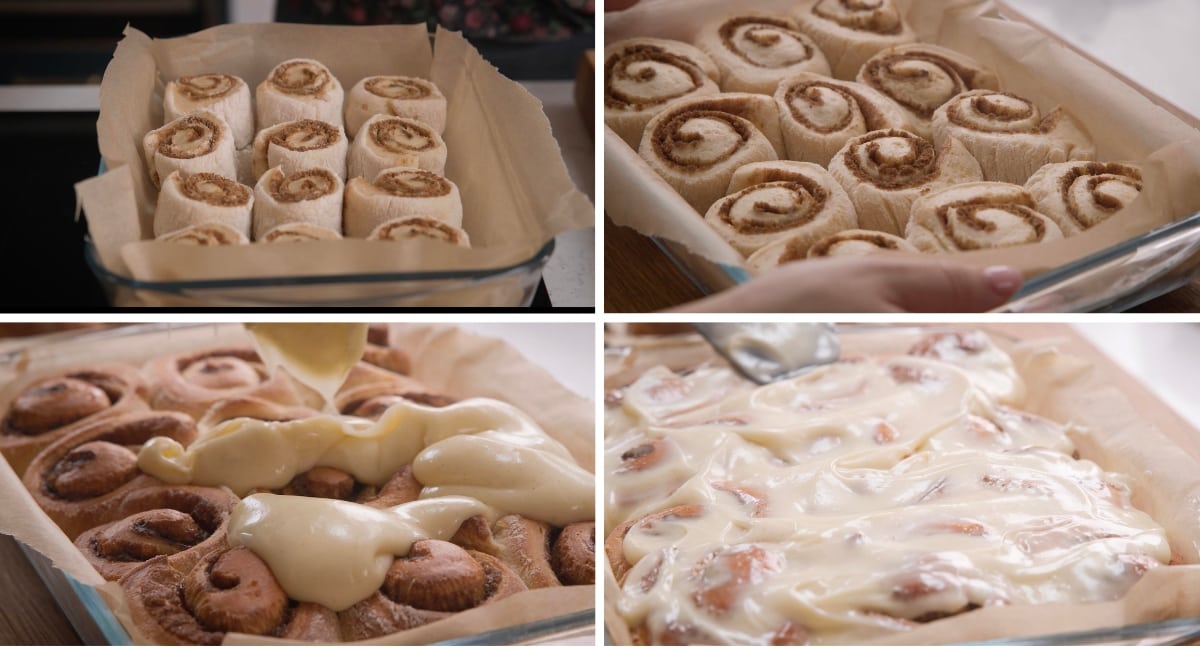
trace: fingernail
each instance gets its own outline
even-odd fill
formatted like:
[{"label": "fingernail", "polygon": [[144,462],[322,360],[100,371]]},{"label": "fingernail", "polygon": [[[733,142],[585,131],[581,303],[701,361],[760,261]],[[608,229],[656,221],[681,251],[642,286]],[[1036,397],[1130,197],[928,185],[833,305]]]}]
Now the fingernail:
[{"label": "fingernail", "polygon": [[984,269],[983,274],[990,288],[998,294],[1006,296],[1010,295],[1016,291],[1021,285],[1023,281],[1023,276],[1020,271],[1012,267],[1004,266],[993,266]]}]

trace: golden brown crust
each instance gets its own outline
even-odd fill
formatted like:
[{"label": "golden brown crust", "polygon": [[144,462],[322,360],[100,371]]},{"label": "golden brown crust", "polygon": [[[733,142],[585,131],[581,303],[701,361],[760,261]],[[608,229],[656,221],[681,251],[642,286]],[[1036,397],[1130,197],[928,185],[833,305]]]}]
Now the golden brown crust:
[{"label": "golden brown crust", "polygon": [[335,407],[341,414],[377,418],[390,406],[398,401],[393,398],[384,398],[376,403],[371,401],[382,396],[396,396],[405,400],[429,406],[445,406],[456,401],[448,396],[437,393],[419,381],[365,362],[360,362],[351,372],[335,397]]},{"label": "golden brown crust", "polygon": [[303,406],[282,404],[258,397],[248,395],[235,397],[214,403],[199,420],[200,429],[205,429],[235,418],[250,418],[258,420],[282,422],[307,418],[319,414],[317,410]]},{"label": "golden brown crust", "polygon": [[561,582],[566,585],[586,585],[595,583],[595,522],[580,522],[567,525],[563,528],[554,542],[551,555],[553,567]]},{"label": "golden brown crust", "polygon": [[411,466],[406,465],[389,479],[385,484],[377,488],[373,486],[365,486],[359,494],[358,502],[374,508],[388,508],[415,501],[419,498],[423,486],[418,482],[412,472]]},{"label": "golden brown crust", "polygon": [[234,347],[208,350],[160,357],[149,362],[146,368],[154,388],[150,401],[153,408],[178,411],[200,418],[214,404],[222,400],[245,396],[252,396],[284,405],[301,405],[302,401],[291,383],[282,372],[272,376],[255,351],[249,347]]}]

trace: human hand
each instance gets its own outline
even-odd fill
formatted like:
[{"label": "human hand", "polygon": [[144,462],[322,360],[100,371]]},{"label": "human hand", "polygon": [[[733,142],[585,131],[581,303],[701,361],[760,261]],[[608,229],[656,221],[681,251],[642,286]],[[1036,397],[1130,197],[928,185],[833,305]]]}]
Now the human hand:
[{"label": "human hand", "polygon": [[784,265],[740,286],[675,309],[679,312],[815,312],[837,313],[858,312],[912,312],[927,313],[950,312],[984,312],[1004,304],[1021,287],[1022,277],[1018,270],[1000,266],[983,269],[936,260],[879,255],[873,256],[820,259]]},{"label": "human hand", "polygon": [[638,0],[606,0],[605,5],[605,12],[623,10],[633,6],[633,5],[637,4]]}]

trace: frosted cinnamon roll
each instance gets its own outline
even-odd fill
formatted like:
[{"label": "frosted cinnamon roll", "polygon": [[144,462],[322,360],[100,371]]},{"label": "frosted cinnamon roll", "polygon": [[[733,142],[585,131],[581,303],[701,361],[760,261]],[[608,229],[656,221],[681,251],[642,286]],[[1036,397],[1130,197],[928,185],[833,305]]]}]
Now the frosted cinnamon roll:
[{"label": "frosted cinnamon roll", "polygon": [[166,178],[158,195],[153,224],[156,238],[161,237],[193,225],[218,224],[227,226],[247,236],[251,233],[251,214],[254,207],[254,196],[251,189],[227,177],[211,173],[184,174],[175,170]]},{"label": "frosted cinnamon roll", "polygon": [[276,226],[269,230],[260,238],[258,242],[271,243],[308,242],[322,240],[339,240],[343,238],[340,232],[306,222],[289,222]]},{"label": "frosted cinnamon roll", "polygon": [[844,191],[826,170],[815,164],[794,163],[791,178],[747,187],[714,203],[705,216],[706,222],[743,255],[748,256],[770,243],[785,237],[805,246],[833,233],[858,226],[854,206]]},{"label": "frosted cinnamon roll", "polygon": [[790,238],[777,241],[761,249],[749,258],[747,264],[753,269],[762,271],[789,263],[809,259],[846,256],[862,256],[887,251],[919,252],[916,248],[903,238],[882,232],[858,229],[849,229],[826,237],[810,245],[798,244]]},{"label": "frosted cinnamon roll", "polygon": [[0,452],[19,476],[36,455],[49,445],[83,427],[102,419],[148,409],[144,398],[148,389],[145,379],[135,367],[122,364],[102,364],[36,380],[17,393],[0,419]]},{"label": "frosted cinnamon roll", "polygon": [[385,222],[375,227],[367,237],[368,240],[389,241],[400,241],[414,239],[430,239],[444,242],[461,247],[470,247],[469,236],[465,230],[433,217],[417,216],[406,216]]},{"label": "frosted cinnamon roll", "polygon": [[857,81],[877,90],[897,103],[907,114],[913,131],[925,138],[932,138],[931,121],[936,109],[960,93],[970,90],[982,89],[999,90],[999,81],[995,74],[971,58],[949,49],[930,44],[920,43],[890,48],[874,56],[864,64],[857,74]]},{"label": "frosted cinnamon roll", "polygon": [[834,155],[850,139],[876,130],[895,129],[907,129],[909,123],[903,111],[896,103],[872,88],[858,83],[836,80],[812,74],[798,74],[779,83],[774,96],[780,111],[780,120],[788,159],[811,162],[827,166]]},{"label": "frosted cinnamon roll", "polygon": [[254,189],[253,234],[255,240],[264,240],[267,233],[285,224],[307,224],[338,235],[342,228],[342,209],[344,186],[340,177],[325,168],[313,168],[287,173],[280,167],[275,167],[261,176]]},{"label": "frosted cinnamon roll", "polygon": [[651,120],[647,126],[639,150],[641,157],[699,213],[705,213],[714,202],[723,196],[735,171],[745,164],[778,159],[775,148],[754,123],[734,113],[719,109],[726,106],[709,104],[703,99],[678,101]]},{"label": "frosted cinnamon roll", "polygon": [[363,124],[373,115],[382,114],[409,118],[424,122],[439,133],[445,132],[447,101],[436,85],[426,79],[402,76],[371,76],[361,80],[350,89],[345,106],[345,123],[347,133],[353,138]]},{"label": "frosted cinnamon roll", "polygon": [[344,90],[337,78],[320,62],[309,59],[292,59],[278,64],[256,89],[257,127],[261,130],[277,124],[304,119],[320,120],[341,127],[344,95]]},{"label": "frosted cinnamon roll", "polygon": [[1043,118],[1035,103],[1016,95],[985,90],[963,92],[936,110],[932,123],[934,138],[940,144],[950,137],[960,140],[978,161],[987,180],[1023,185],[1038,169],[1047,164],[1092,159],[1095,155],[1095,149],[1085,127],[1060,106]]},{"label": "frosted cinnamon roll", "polygon": [[204,350],[174,355],[161,356],[148,362],[145,369],[152,383],[152,393],[149,400],[153,408],[184,412],[198,419],[214,404],[222,400],[236,397],[253,396],[288,405],[301,405],[302,401],[286,374],[281,372],[272,375],[253,349],[248,347],[234,347]]},{"label": "frosted cinnamon roll", "polygon": [[436,173],[413,168],[389,168],[375,175],[373,182],[356,176],[347,183],[344,210],[344,226],[347,237],[366,238],[382,224],[407,216],[433,217],[455,227],[461,227],[463,215],[460,195],[456,184]]},{"label": "frosted cinnamon roll", "polygon": [[184,116],[146,134],[143,140],[143,151],[152,182],[156,188],[161,186],[162,180],[175,171],[181,171],[186,174],[213,173],[226,177],[237,177],[234,137],[229,126],[222,118],[210,112],[202,111]]},{"label": "frosted cinnamon roll", "polygon": [[224,74],[213,73],[181,77],[167,83],[163,98],[164,121],[169,122],[197,111],[207,111],[224,119],[232,131],[236,148],[241,149],[250,144],[254,136],[255,126],[249,88],[245,81],[238,77]]},{"label": "frosted cinnamon roll", "polygon": [[312,168],[326,168],[344,180],[346,176],[346,162],[348,147],[347,139],[341,127],[328,122],[310,119],[304,119],[277,124],[260,130],[254,139],[252,157],[254,177],[259,178],[271,168],[282,167],[285,174]]},{"label": "frosted cinnamon roll", "polygon": [[913,201],[920,196],[936,190],[964,182],[983,180],[979,165],[963,145],[952,138],[935,147],[933,143],[907,131],[889,130],[873,132],[850,140],[834,157],[829,166],[830,172],[846,190],[858,213],[860,227],[900,235],[905,231]]},{"label": "frosted cinnamon roll", "polygon": [[853,81],[861,66],[870,58],[886,48],[917,41],[915,33],[905,21],[893,0],[803,0],[793,13],[801,30],[813,38],[829,60],[834,78]]},{"label": "frosted cinnamon roll", "polygon": [[929,194],[915,201],[905,237],[917,248],[926,252],[953,252],[1006,247],[1061,239],[1063,235],[1059,227],[1049,218],[1037,211],[1033,197],[1022,186],[993,182],[975,182],[962,184]]},{"label": "frosted cinnamon roll", "polygon": [[348,161],[349,177],[374,177],[384,170],[396,167],[413,167],[440,174],[444,172],[447,155],[447,148],[440,135],[431,127],[422,122],[407,118],[384,115],[374,115],[364,124],[350,146]]},{"label": "frosted cinnamon roll", "polygon": [[1088,229],[1111,217],[1128,206],[1138,198],[1143,187],[1141,171],[1138,166],[1129,164],[1088,162],[1068,162],[1046,165],[1036,172],[1024,186],[1037,204],[1038,211],[1055,221],[1066,236],[1072,236]]},{"label": "frosted cinnamon roll", "polygon": [[720,80],[720,73],[714,62],[704,52],[689,44],[673,40],[653,38],[634,38],[613,43],[605,48],[604,79],[604,121],[632,148],[637,149],[647,122],[673,101],[684,97],[717,94],[719,90],[716,81]]},{"label": "frosted cinnamon roll", "polygon": [[695,45],[710,56],[721,72],[720,87],[725,92],[751,92],[772,95],[780,81],[796,73],[809,72],[828,76],[830,72],[828,61],[812,39],[800,31],[794,21],[788,17],[761,13],[745,13],[726,17],[703,26],[695,40]]},{"label": "frosted cinnamon roll", "polygon": [[243,231],[222,223],[205,223],[196,225],[191,225],[156,238],[156,241],[183,244],[206,247],[213,246],[221,246],[244,245],[250,243],[250,239]]}]

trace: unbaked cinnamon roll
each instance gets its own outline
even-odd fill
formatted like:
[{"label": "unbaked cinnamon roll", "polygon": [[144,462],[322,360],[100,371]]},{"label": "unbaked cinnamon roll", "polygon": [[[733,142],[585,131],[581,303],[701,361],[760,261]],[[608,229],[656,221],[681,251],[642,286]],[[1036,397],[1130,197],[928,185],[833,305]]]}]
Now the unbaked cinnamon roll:
[{"label": "unbaked cinnamon roll", "polygon": [[604,122],[633,148],[638,149],[646,124],[672,101],[686,97],[716,94],[719,90],[716,82],[721,78],[717,66],[704,52],[689,44],[674,40],[651,38],[633,38],[614,43],[605,47],[604,80]]},{"label": "unbaked cinnamon roll", "polygon": [[964,92],[936,110],[932,123],[935,141],[942,143],[948,138],[959,139],[978,161],[987,180],[1023,185],[1036,171],[1046,164],[1092,159],[1095,155],[1095,149],[1085,127],[1063,108],[1057,108],[1043,118],[1034,102],[1015,95],[985,90]]},{"label": "unbaked cinnamon roll", "polygon": [[254,188],[253,233],[255,240],[263,240],[267,233],[285,224],[308,224],[338,234],[342,231],[342,209],[344,186],[340,177],[326,168],[313,168],[287,173],[279,166],[263,174]]},{"label": "unbaked cinnamon roll", "polygon": [[952,138],[937,145],[905,130],[874,131],[850,140],[834,157],[829,167],[830,172],[846,190],[858,213],[860,227],[900,235],[905,231],[912,203],[918,196],[963,182],[978,181],[983,178],[979,165],[963,145]]},{"label": "unbaked cinnamon roll", "polygon": [[918,253],[917,249],[903,238],[882,232],[858,229],[849,229],[826,237],[810,245],[798,244],[790,238],[777,241],[761,249],[749,258],[747,263],[752,269],[763,271],[789,263],[809,259],[848,256],[862,256],[887,251],[896,251]]},{"label": "unbaked cinnamon roll", "polygon": [[135,367],[122,364],[103,364],[38,379],[21,389],[10,402],[0,421],[0,452],[19,476],[36,455],[49,445],[83,427],[102,419],[148,409],[144,398],[148,391],[147,383]]},{"label": "unbaked cinnamon roll", "polygon": [[185,174],[175,170],[166,178],[158,195],[153,224],[155,237],[159,238],[193,225],[218,224],[227,226],[247,237],[251,234],[251,214],[254,208],[254,196],[250,188],[226,177],[212,173]]},{"label": "unbaked cinnamon roll", "polygon": [[225,399],[250,395],[287,405],[304,404],[286,374],[279,372],[272,376],[255,351],[247,346],[205,350],[159,357],[148,362],[146,369],[152,385],[151,405],[155,408],[183,412],[199,419],[214,404]]},{"label": "unbaked cinnamon roll", "polygon": [[374,177],[384,170],[396,167],[414,167],[440,174],[444,173],[447,155],[446,145],[437,131],[427,124],[413,119],[383,115],[375,115],[367,120],[354,139],[350,147],[348,161],[348,177]]},{"label": "unbaked cinnamon roll", "polygon": [[256,89],[257,127],[261,130],[281,123],[305,119],[319,120],[341,127],[343,122],[343,109],[344,91],[339,81],[326,66],[312,59],[293,59],[279,63]]},{"label": "unbaked cinnamon roll", "polygon": [[388,168],[375,175],[372,181],[357,176],[347,183],[344,210],[344,223],[346,236],[365,238],[383,224],[403,217],[416,216],[435,218],[455,227],[461,227],[463,217],[462,202],[457,186],[448,179],[434,172],[412,168]]},{"label": "unbaked cinnamon roll", "polygon": [[749,256],[768,244],[785,237],[802,246],[812,243],[828,235],[857,226],[857,219],[853,205],[843,189],[826,170],[815,164],[798,162],[791,165],[792,171],[788,179],[749,186],[714,203],[705,216],[706,222],[744,256]]},{"label": "unbaked cinnamon roll", "polygon": [[373,115],[382,114],[409,118],[424,122],[439,133],[444,132],[446,124],[446,98],[433,82],[421,78],[402,76],[372,76],[361,79],[350,91],[345,104],[345,121],[347,133],[353,138],[363,124]]},{"label": "unbaked cinnamon roll", "polygon": [[774,95],[780,111],[780,120],[788,158],[794,160],[811,162],[827,166],[835,153],[850,139],[876,130],[893,129],[907,129],[909,122],[902,109],[896,103],[873,88],[854,82],[836,80],[811,74],[798,74],[780,82]]},{"label": "unbaked cinnamon roll", "polygon": [[437,218],[421,216],[406,216],[382,223],[373,229],[367,237],[368,240],[386,241],[401,241],[415,239],[429,239],[445,242],[460,247],[470,247],[470,241],[467,232],[460,227],[456,227]]},{"label": "unbaked cinnamon roll", "polygon": [[1141,171],[1138,165],[1115,163],[1081,162],[1047,164],[1035,173],[1024,186],[1037,204],[1037,210],[1056,222],[1067,237],[1078,234],[1108,219],[1128,206],[1138,198],[1143,187]]},{"label": "unbaked cinnamon roll", "polygon": [[143,151],[150,176],[155,188],[160,187],[163,179],[175,171],[181,171],[186,174],[211,173],[231,178],[237,176],[234,137],[228,124],[220,117],[208,111],[201,111],[181,117],[147,133],[143,139]]},{"label": "unbaked cinnamon roll", "polygon": [[322,240],[339,240],[343,238],[340,232],[306,222],[290,222],[276,226],[268,231],[260,238],[258,242],[271,243],[308,242]]},{"label": "unbaked cinnamon roll", "polygon": [[925,138],[932,138],[931,120],[937,108],[962,92],[980,89],[999,90],[999,81],[995,74],[970,57],[946,48],[924,43],[918,43],[890,48],[874,56],[863,65],[857,76],[858,82],[874,88],[897,103],[907,114],[913,131]]},{"label": "unbaked cinnamon roll", "polygon": [[222,223],[204,223],[195,225],[190,225],[155,239],[159,242],[177,243],[204,247],[219,246],[246,245],[250,243],[249,237],[240,230]]},{"label": "unbaked cinnamon roll", "polygon": [[709,55],[721,71],[720,88],[727,92],[751,92],[772,95],[780,81],[796,73],[807,72],[829,76],[830,68],[825,56],[811,38],[799,30],[794,21],[788,17],[761,13],[746,13],[728,16],[703,26],[695,40],[695,45]]},{"label": "unbaked cinnamon roll", "polygon": [[259,178],[271,168],[281,167],[286,174],[314,168],[325,168],[342,178],[346,178],[347,139],[341,127],[328,122],[310,119],[301,119],[277,124],[263,129],[254,137],[252,159],[254,177]]},{"label": "unbaked cinnamon roll", "polygon": [[811,36],[828,58],[835,78],[852,81],[863,64],[875,54],[889,47],[915,42],[918,38],[904,19],[894,0],[803,0],[795,10],[794,15],[802,31]]},{"label": "unbaked cinnamon roll", "polygon": [[1033,198],[1022,186],[992,182],[974,182],[951,187],[922,197],[914,202],[906,237],[918,249],[928,252],[952,252],[1007,247],[1060,239],[1064,236],[1053,220],[1038,212]]},{"label": "unbaked cinnamon roll", "polygon": [[241,77],[224,74],[211,73],[180,77],[167,83],[163,97],[164,123],[198,111],[207,111],[222,117],[232,130],[236,148],[240,149],[250,144],[254,135],[254,113],[252,109],[249,87]]}]

